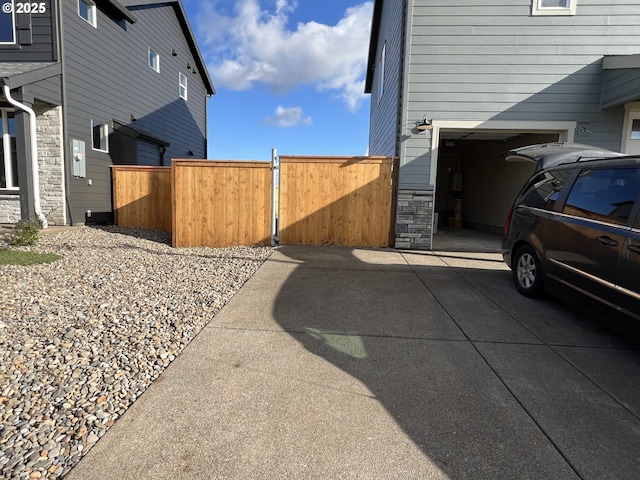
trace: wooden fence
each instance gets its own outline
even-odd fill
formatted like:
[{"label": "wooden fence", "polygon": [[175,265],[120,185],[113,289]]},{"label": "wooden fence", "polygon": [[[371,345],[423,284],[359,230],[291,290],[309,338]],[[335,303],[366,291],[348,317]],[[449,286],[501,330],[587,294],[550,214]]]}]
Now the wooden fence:
[{"label": "wooden fence", "polygon": [[172,232],[171,167],[122,166],[112,166],[114,220],[116,225],[129,226]]},{"label": "wooden fence", "polygon": [[114,211],[116,224],[171,231],[173,247],[257,245],[268,245],[271,240],[271,214],[272,188],[279,188],[278,219],[280,244],[335,245],[362,247],[385,247],[393,245],[394,238],[397,160],[389,157],[316,157],[280,156],[280,187],[273,187],[271,163],[262,162],[174,159],[171,167],[113,166]]},{"label": "wooden fence", "polygon": [[266,245],[270,244],[271,224],[271,164],[266,162],[253,162],[235,161],[231,162],[192,160],[173,160],[173,247],[205,246],[214,247],[223,247],[241,245]]},{"label": "wooden fence", "polygon": [[393,200],[392,181],[394,170],[394,159],[387,157],[305,157],[281,156],[279,234],[281,244],[329,245],[383,247],[391,246]]}]

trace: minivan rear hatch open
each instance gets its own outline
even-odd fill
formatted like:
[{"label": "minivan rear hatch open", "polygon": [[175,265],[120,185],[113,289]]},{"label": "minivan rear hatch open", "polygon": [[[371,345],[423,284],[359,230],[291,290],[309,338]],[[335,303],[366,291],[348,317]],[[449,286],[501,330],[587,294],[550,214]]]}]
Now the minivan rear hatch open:
[{"label": "minivan rear hatch open", "polygon": [[538,169],[542,169],[565,163],[571,163],[581,161],[607,158],[624,157],[624,154],[589,145],[573,143],[554,143],[538,144],[517,148],[509,151],[503,154],[506,161],[521,161],[537,163]]}]

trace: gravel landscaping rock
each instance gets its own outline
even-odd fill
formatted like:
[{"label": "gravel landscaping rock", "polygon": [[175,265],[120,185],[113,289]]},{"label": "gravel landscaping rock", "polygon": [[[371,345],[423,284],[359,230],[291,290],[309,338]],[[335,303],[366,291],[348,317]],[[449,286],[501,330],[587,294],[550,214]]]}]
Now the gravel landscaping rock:
[{"label": "gravel landscaping rock", "polygon": [[25,267],[0,265],[0,465],[0,477],[5,478],[59,478],[69,471],[173,360],[203,327],[256,271],[274,250],[268,247],[200,248],[176,249],[170,248],[170,235],[164,232],[118,227],[76,227],[60,232],[43,234],[34,251],[56,253],[63,258],[53,263]]}]

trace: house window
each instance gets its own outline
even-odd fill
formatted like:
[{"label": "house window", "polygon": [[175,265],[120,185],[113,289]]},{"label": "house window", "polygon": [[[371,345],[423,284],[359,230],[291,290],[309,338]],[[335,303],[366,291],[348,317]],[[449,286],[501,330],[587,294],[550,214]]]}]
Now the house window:
[{"label": "house window", "polygon": [[0,109],[0,189],[18,190],[19,185],[18,180],[16,144],[16,124],[13,110],[5,109]]},{"label": "house window", "polygon": [[[15,15],[12,9],[8,10],[10,11],[0,14],[0,44],[15,44],[16,39],[15,36]],[[11,7],[11,2],[8,2],[9,7]]]},{"label": "house window", "polygon": [[92,148],[99,151],[108,152],[108,125],[93,121],[91,122],[92,132]]},{"label": "house window", "polygon": [[148,50],[148,62],[149,66],[155,70],[156,72],[160,72],[160,59],[159,55],[150,48]]},{"label": "house window", "polygon": [[532,15],[554,15],[558,16],[567,15],[576,15],[576,6],[577,0],[533,0],[532,7]]},{"label": "house window", "polygon": [[379,72],[378,95],[378,104],[383,96],[384,90],[385,75],[386,61],[386,40],[383,46],[379,64]]},{"label": "house window", "polygon": [[179,74],[179,91],[180,97],[186,100],[187,100],[187,95],[188,91],[187,86],[187,78],[184,74],[180,73]]},{"label": "house window", "polygon": [[78,15],[94,27],[97,27],[96,16],[96,8],[95,3],[91,0],[78,0]]}]

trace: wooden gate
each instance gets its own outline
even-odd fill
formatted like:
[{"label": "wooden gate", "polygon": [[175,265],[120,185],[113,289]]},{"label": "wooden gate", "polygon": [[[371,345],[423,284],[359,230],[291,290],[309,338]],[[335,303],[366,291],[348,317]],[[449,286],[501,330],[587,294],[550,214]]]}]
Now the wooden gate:
[{"label": "wooden gate", "polygon": [[173,206],[173,220],[172,241],[174,247],[190,247],[197,246],[224,247],[242,245],[270,245],[271,203],[271,164],[267,162],[189,160],[174,160],[172,164]]},{"label": "wooden gate", "polygon": [[[394,241],[396,185],[397,160],[389,157],[314,157],[280,156],[279,186],[273,184],[272,163],[263,162],[174,159],[171,167],[113,166],[115,220],[116,224],[171,231],[173,247],[258,245],[269,245],[274,233],[282,244],[331,245],[362,247],[391,247]],[[272,232],[272,195],[274,187],[279,194],[275,195],[279,232]]]},{"label": "wooden gate", "polygon": [[334,245],[361,247],[387,247],[393,245],[395,218],[394,174],[398,171],[394,166],[394,159],[389,157],[314,157],[280,156],[279,244]]}]

